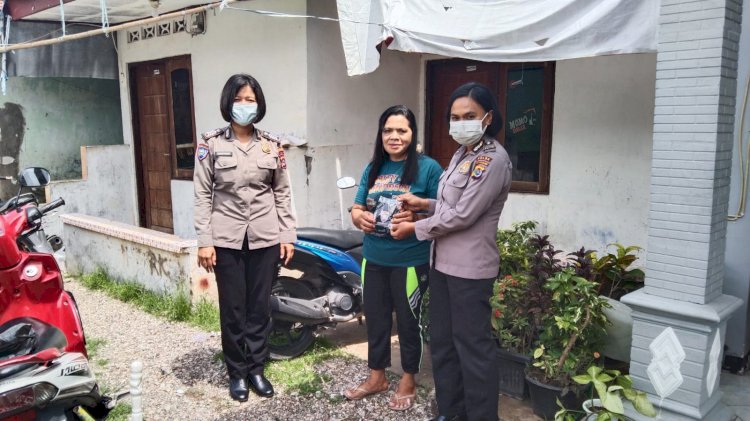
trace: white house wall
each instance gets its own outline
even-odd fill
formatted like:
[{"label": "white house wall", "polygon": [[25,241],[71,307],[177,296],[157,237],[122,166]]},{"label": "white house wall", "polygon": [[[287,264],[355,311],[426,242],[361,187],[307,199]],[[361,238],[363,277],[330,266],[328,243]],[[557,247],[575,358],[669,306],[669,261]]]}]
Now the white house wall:
[{"label": "white house wall", "polygon": [[[354,189],[341,192],[336,188],[335,180],[342,175],[352,175],[358,180],[364,167],[371,157],[379,116],[387,107],[398,104],[406,105],[416,112],[422,92],[419,88],[421,69],[420,55],[383,50],[380,68],[371,74],[348,78],[340,36],[339,25],[334,22],[310,20],[307,27],[308,62],[307,131],[309,143],[307,149],[291,149],[289,153],[290,171],[296,209],[300,225],[331,228],[350,227],[350,221],[346,208],[353,203]],[[336,17],[336,4],[334,0],[317,0],[308,2],[308,14]]]},{"label": "white house wall", "polygon": [[556,65],[554,108],[549,195],[521,194],[515,193],[510,195],[501,219],[501,226],[508,227],[514,222],[533,219],[539,222],[541,231],[549,234],[556,248],[571,251],[584,246],[588,249],[605,250],[607,244],[618,242],[625,245],[646,246],[654,100],[655,54],[635,54],[560,61]]},{"label": "white house wall", "polygon": [[[121,32],[119,50],[125,143],[133,143],[131,107],[127,75],[127,64],[186,54],[191,54],[197,131],[202,132],[224,124],[218,109],[218,96],[227,76],[237,72],[249,72],[259,79],[267,96],[268,114],[259,127],[307,139],[306,147],[288,149],[287,158],[299,226],[331,227],[351,227],[346,209],[352,203],[354,190],[340,192],[335,186],[335,179],[346,174],[358,178],[371,154],[379,114],[390,105],[404,104],[418,112],[418,121],[423,122],[424,68],[420,55],[385,50],[378,71],[364,76],[347,77],[338,23],[310,19],[274,18],[227,10],[208,14],[206,34],[194,37],[182,33],[128,44]],[[549,195],[511,194],[500,224],[508,227],[512,222],[531,219],[539,221],[543,231],[551,235],[557,247],[572,250],[582,246],[602,250],[611,242],[645,246],[646,240],[655,72],[655,55],[641,54],[570,60],[557,63]],[[252,8],[336,17],[335,0],[309,1],[298,0],[281,2],[253,1]],[[192,194],[186,183],[175,181],[173,185],[173,208],[178,209],[192,206]],[[188,238],[193,236],[190,212],[175,212],[175,232]]]},{"label": "white house wall", "polygon": [[[120,80],[123,120],[123,132],[125,143],[134,143],[128,71],[128,64],[190,54],[192,69],[195,119],[197,134],[226,125],[220,114],[219,99],[223,85],[231,74],[244,72],[252,75],[261,83],[267,102],[267,114],[258,127],[280,133],[306,138],[307,47],[305,41],[307,20],[274,18],[228,9],[221,11],[207,13],[206,34],[194,36],[184,33],[175,34],[128,43],[125,30],[118,33]],[[301,14],[306,12],[305,0],[289,0],[281,2],[259,0],[238,5],[242,7]],[[177,194],[177,202],[173,206],[192,206],[192,196]],[[175,227],[179,232],[189,232],[192,227]],[[130,174],[136,174],[134,167]]]},{"label": "white house wall", "polygon": [[[132,122],[127,70],[128,64],[182,55],[191,55],[196,128],[199,133],[225,125],[219,110],[219,98],[223,85],[231,74],[243,72],[251,74],[260,82],[267,100],[267,115],[259,127],[275,131],[304,134],[306,120],[305,105],[306,79],[305,19],[279,19],[228,9],[221,12],[211,12],[207,13],[206,34],[194,36],[182,33],[127,43],[125,31],[119,33],[119,52],[123,108],[123,121]],[[305,0],[292,0],[280,2],[258,0],[247,3],[254,8],[293,13],[305,13]],[[132,124],[126,124],[126,142],[133,142]]]}]

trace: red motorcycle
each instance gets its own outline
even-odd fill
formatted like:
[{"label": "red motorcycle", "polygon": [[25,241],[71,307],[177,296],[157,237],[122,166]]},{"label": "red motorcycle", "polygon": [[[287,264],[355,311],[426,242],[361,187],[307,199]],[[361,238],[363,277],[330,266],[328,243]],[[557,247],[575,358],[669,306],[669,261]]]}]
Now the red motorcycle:
[{"label": "red motorcycle", "polygon": [[16,197],[0,205],[0,418],[20,421],[33,420],[75,420],[96,418],[103,419],[114,405],[111,399],[102,396],[88,361],[83,328],[75,300],[64,288],[60,269],[52,253],[61,243],[56,237],[47,238],[42,228],[42,220],[47,213],[65,204],[62,198],[40,207],[33,193],[20,194],[24,187],[41,187],[50,182],[49,172],[42,168],[27,168],[18,176],[19,192]]}]

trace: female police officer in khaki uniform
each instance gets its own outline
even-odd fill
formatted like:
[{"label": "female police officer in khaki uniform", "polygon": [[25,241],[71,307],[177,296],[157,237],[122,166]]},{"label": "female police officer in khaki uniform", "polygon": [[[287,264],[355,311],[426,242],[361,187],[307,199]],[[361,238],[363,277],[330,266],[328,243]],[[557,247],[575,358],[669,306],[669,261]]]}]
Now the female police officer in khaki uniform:
[{"label": "female police officer in khaki uniform", "polygon": [[230,395],[234,400],[245,401],[248,397],[248,381],[258,395],[268,397],[273,396],[273,388],[262,372],[268,353],[266,342],[271,327],[270,314],[270,291],[280,257],[287,263],[294,253],[293,243],[296,239],[295,218],[292,213],[290,191],[283,151],[277,141],[253,126],[264,117],[266,106],[262,89],[253,76],[238,74],[229,78],[222,91],[220,105],[222,116],[231,125],[203,134],[197,149],[194,175],[195,197],[195,226],[198,237],[198,264],[209,271],[215,271],[218,286],[223,353],[230,379]]},{"label": "female police officer in khaki uniform", "polygon": [[495,98],[486,86],[471,82],[453,91],[449,104],[450,135],[461,145],[440,180],[436,201],[407,194],[397,198],[411,211],[428,211],[429,217],[416,222],[402,222],[392,228],[392,237],[401,239],[415,232],[418,240],[433,240],[430,301],[431,351],[439,414],[436,420],[496,421],[498,410],[498,372],[495,355],[496,346],[491,333],[491,308],[489,302],[494,282],[499,270],[499,256],[495,241],[499,218],[509,191],[511,180],[511,163],[505,149],[493,138],[499,131],[502,124]]}]

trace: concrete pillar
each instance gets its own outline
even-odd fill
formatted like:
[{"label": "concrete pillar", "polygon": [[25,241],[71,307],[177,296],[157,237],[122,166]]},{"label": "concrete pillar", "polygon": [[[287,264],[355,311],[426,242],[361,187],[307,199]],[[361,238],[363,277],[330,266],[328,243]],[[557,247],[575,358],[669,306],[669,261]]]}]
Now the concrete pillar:
[{"label": "concrete pillar", "polygon": [[[621,300],[633,308],[634,326],[630,370],[636,387],[646,391],[657,406],[662,420],[730,420],[733,414],[720,403],[721,395],[718,389],[727,318],[742,302],[736,298],[722,294],[735,103],[738,48],[743,0],[662,0],[659,13],[653,147],[648,240],[646,262],[646,287],[625,297]],[[635,419],[649,419],[634,413],[627,413]]]}]

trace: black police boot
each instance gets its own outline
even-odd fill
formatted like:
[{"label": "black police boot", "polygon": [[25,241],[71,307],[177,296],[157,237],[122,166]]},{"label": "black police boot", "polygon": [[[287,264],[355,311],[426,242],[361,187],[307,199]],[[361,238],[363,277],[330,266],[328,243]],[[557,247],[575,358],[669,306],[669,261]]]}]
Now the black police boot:
[{"label": "black police boot", "polygon": [[263,374],[251,374],[249,377],[249,382],[252,388],[258,396],[265,397],[270,397],[274,395],[273,386]]},{"label": "black police boot", "polygon": [[247,401],[248,397],[248,386],[246,380],[243,378],[230,378],[229,392],[232,399],[238,401],[243,402]]}]

